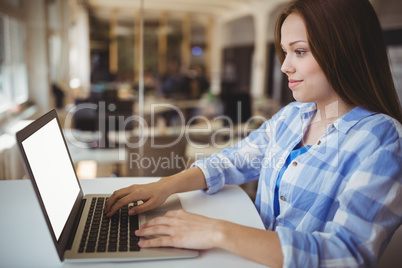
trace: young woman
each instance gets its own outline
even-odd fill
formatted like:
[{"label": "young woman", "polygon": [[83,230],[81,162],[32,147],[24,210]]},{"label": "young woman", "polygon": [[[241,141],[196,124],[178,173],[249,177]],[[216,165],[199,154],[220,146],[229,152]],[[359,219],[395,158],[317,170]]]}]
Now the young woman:
[{"label": "young woman", "polygon": [[237,145],[211,157],[195,162],[194,166],[186,171],[147,185],[134,185],[115,192],[109,200],[105,212],[110,216],[123,205],[138,200],[144,200],[144,204],[133,209],[130,213],[140,213],[160,205],[170,194],[204,188],[207,193],[215,193],[226,184],[240,184],[253,180],[260,180],[255,204],[267,230],[255,229],[220,220],[212,219],[181,211],[172,211],[147,223],[136,234],[140,236],[165,235],[161,237],[140,242],[140,247],[153,247],[168,246],[199,249],[220,247],[260,263],[273,267],[375,267],[392,235],[402,222],[402,120],[401,110],[392,80],[386,50],[377,16],[368,0],[296,0],[291,2],[278,18],[276,30],[276,45],[282,64],[281,70],[289,77],[289,87],[297,101],[288,105]]}]

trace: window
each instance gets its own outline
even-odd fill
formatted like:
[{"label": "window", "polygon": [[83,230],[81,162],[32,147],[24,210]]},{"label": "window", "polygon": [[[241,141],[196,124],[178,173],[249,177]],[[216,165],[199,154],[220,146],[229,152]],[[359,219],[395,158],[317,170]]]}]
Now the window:
[{"label": "window", "polygon": [[0,13],[0,113],[28,100],[28,86],[26,66],[25,53],[24,45],[26,36],[23,22]]}]

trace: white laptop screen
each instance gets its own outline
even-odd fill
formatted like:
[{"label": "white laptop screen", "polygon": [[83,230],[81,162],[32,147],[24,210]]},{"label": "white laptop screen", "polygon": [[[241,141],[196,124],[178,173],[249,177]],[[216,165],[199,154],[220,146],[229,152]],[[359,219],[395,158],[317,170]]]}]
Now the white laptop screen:
[{"label": "white laptop screen", "polygon": [[72,165],[59,127],[56,119],[54,119],[33,134],[22,142],[23,147],[34,177],[50,221],[54,234],[58,241],[76,200],[80,190],[76,177],[73,165]]}]

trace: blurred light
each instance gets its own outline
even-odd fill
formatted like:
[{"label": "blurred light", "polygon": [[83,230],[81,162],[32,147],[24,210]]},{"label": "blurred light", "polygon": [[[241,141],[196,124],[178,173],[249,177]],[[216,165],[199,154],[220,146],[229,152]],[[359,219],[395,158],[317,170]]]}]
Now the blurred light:
[{"label": "blurred light", "polygon": [[71,79],[69,84],[70,86],[70,88],[74,89],[79,87],[81,86],[80,79],[78,78],[75,78]]},{"label": "blurred light", "polygon": [[192,54],[196,56],[198,56],[202,54],[203,52],[202,48],[201,48],[197,46],[196,46],[192,48]]}]

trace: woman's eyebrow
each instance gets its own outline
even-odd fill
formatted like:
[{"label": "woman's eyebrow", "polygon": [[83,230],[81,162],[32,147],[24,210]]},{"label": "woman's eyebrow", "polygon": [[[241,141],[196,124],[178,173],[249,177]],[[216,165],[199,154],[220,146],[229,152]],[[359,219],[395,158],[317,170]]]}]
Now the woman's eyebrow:
[{"label": "woman's eyebrow", "polygon": [[[289,48],[290,47],[296,44],[297,43],[307,43],[307,41],[303,40],[295,40],[297,41],[293,41],[288,44]],[[282,42],[281,44],[280,44],[282,48],[283,46]]]}]

